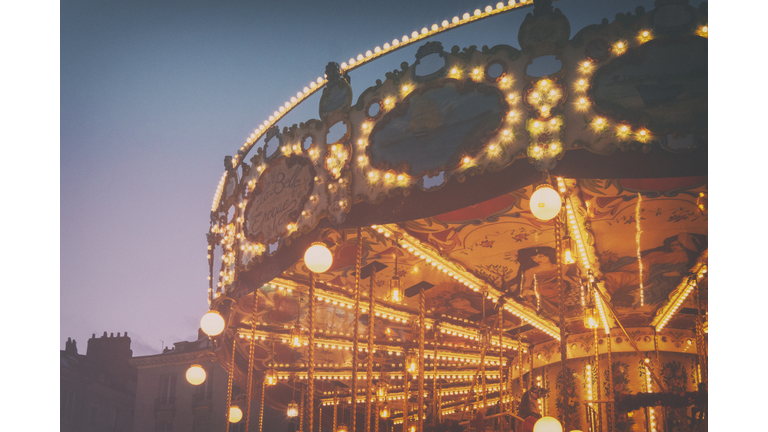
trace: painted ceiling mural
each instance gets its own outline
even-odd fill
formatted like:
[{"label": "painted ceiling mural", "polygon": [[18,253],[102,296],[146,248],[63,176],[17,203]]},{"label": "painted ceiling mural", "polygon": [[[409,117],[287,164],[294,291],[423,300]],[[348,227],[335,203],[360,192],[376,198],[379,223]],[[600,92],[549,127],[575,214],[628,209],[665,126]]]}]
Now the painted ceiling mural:
[{"label": "painted ceiling mural", "polygon": [[[588,209],[597,257],[607,297],[624,324],[646,327],[707,249],[707,216],[696,204],[707,194],[707,177],[690,177],[648,180],[626,179],[607,179],[565,180],[578,190]],[[528,201],[531,191],[528,187],[460,210],[399,224],[403,232],[430,245],[503,293],[504,297],[528,307],[533,313],[556,322],[560,319],[553,222],[541,222],[530,213]],[[424,261],[373,228],[364,228],[363,233],[363,266],[375,263],[380,266],[374,277],[361,280],[361,305],[366,308],[371,284],[383,319],[374,328],[376,338],[396,343],[415,340],[411,325],[403,313],[418,314],[418,296],[408,292],[409,287],[425,283],[427,317],[477,329],[482,321],[494,330],[499,326],[498,303],[456,281],[439,268]],[[356,230],[340,230],[328,234],[334,245],[334,264],[326,273],[318,275],[317,286],[326,293],[318,298],[316,312],[320,333],[332,338],[351,339],[355,323],[352,305],[357,247]],[[285,333],[297,323],[307,328],[307,294],[285,287],[308,285],[308,269],[299,261],[283,274],[286,283],[268,284],[258,291],[259,304],[255,318],[258,328]],[[564,308],[569,330],[575,333],[583,331],[583,277],[575,264],[564,265],[564,284],[567,292]],[[352,359],[348,347],[320,345],[317,354],[322,364],[349,366]],[[511,314],[504,313],[504,332],[526,331],[526,340],[537,341],[546,336],[523,326],[524,322]],[[275,355],[279,363],[291,364],[306,361],[305,349],[294,350],[279,344],[281,348]],[[400,305],[389,299],[389,284],[396,273],[407,293]],[[469,333],[448,336],[456,347],[478,347],[477,339]],[[240,306],[245,327],[250,327],[252,304],[246,302]],[[367,335],[368,315],[364,309],[359,322],[359,334]],[[265,350],[263,361],[272,358]]]}]

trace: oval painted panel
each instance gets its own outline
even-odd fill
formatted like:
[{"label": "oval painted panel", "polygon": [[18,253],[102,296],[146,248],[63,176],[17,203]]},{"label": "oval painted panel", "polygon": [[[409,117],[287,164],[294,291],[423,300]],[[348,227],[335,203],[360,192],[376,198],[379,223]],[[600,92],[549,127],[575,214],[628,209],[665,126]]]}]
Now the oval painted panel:
[{"label": "oval painted panel", "polygon": [[645,123],[650,131],[656,134],[680,132],[707,133],[708,75],[707,40],[696,36],[681,42],[649,42],[638,49],[613,60],[596,72],[592,92],[595,104],[599,110],[620,120]]},{"label": "oval painted panel", "polygon": [[369,140],[368,154],[372,165],[382,169],[397,167],[412,176],[419,176],[430,171],[439,171],[458,162],[462,154],[474,154],[500,125],[503,115],[503,100],[501,95],[493,89],[482,85],[483,92],[474,91],[466,92],[458,90],[453,83],[441,87],[410,95],[407,100],[408,106],[404,113],[391,112],[376,126]]}]

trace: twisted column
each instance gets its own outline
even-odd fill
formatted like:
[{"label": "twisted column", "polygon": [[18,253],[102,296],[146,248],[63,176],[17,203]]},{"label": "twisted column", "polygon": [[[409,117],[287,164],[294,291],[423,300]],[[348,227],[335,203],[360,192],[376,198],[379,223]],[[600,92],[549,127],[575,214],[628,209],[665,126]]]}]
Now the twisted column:
[{"label": "twisted column", "polygon": [[433,408],[433,417],[432,424],[433,426],[437,423],[440,416],[441,410],[441,406],[438,400],[439,396],[437,390],[437,381],[438,357],[437,353],[438,349],[438,325],[436,322],[433,328],[434,342],[433,365],[433,386],[432,390]]},{"label": "twisted column", "polygon": [[353,331],[352,375],[352,394],[351,403],[352,413],[350,431],[355,432],[356,424],[357,387],[358,373],[358,356],[359,350],[358,341],[359,337],[360,301],[360,276],[362,264],[362,229],[358,226],[357,233],[358,246],[357,253],[355,280],[354,320]]},{"label": "twisted column", "polygon": [[315,274],[310,269],[309,302],[309,315],[308,313],[309,329],[308,358],[309,365],[308,374],[307,398],[308,412],[308,419],[309,431],[312,432],[313,428],[313,407],[314,385],[314,348],[315,326]]},{"label": "twisted column", "polygon": [[367,334],[368,340],[367,375],[366,404],[366,418],[365,431],[370,432],[371,414],[372,392],[373,361],[374,341],[374,319],[375,311],[374,286],[376,270],[374,265],[371,268],[369,295],[369,306],[368,308],[369,314]]},{"label": "twisted column", "polygon": [[[246,412],[245,431],[249,430],[251,406],[251,400],[253,377],[254,350],[256,342],[256,322],[258,298],[257,294],[259,290],[254,290],[253,295],[253,303],[251,321],[251,335],[249,349],[247,383],[247,407]],[[262,398],[263,400],[263,393]]]},{"label": "twisted column", "polygon": [[562,249],[561,228],[561,219],[559,214],[555,219],[555,230],[556,256],[558,269],[557,274],[557,280],[559,296],[559,321],[561,344],[560,348],[561,352],[561,372],[562,380],[561,395],[563,402],[562,424],[565,430],[570,430],[569,398],[565,382],[567,374],[567,336],[565,320],[565,308],[566,296],[565,287],[563,283]]},{"label": "twisted column", "polygon": [[[596,377],[596,386],[597,390],[595,393],[595,399],[599,400],[601,398],[600,371],[599,362],[598,333],[598,329],[596,326],[593,330],[594,334],[595,362],[594,373]],[[597,408],[597,429],[602,431],[602,404],[596,404]],[[608,338],[610,339],[610,334]],[[610,341],[608,342],[610,345]]]},{"label": "twisted column", "polygon": [[408,432],[408,413],[409,409],[408,405],[409,399],[410,382],[408,378],[408,366],[407,361],[404,361],[404,373],[403,377],[404,383],[404,388],[403,411],[403,432]]},{"label": "twisted column", "polygon": [[418,410],[419,422],[418,431],[423,432],[424,420],[424,390],[425,368],[425,333],[426,329],[425,316],[425,290],[421,288],[419,296],[419,359],[418,382],[419,386],[418,405],[419,403]]},{"label": "twisted column", "polygon": [[505,411],[506,404],[504,400],[505,388],[503,374],[504,353],[503,340],[503,308],[500,303],[499,308],[499,344],[500,348],[499,361],[499,395],[500,413]]},{"label": "twisted column", "polygon": [[230,423],[229,420],[229,413],[231,406],[232,387],[233,383],[234,365],[234,360],[236,348],[236,335],[233,331],[233,340],[232,353],[230,359],[230,364],[228,380],[227,391],[227,402],[225,414],[226,418],[226,422],[225,431],[228,432]]},{"label": "twisted column", "polygon": [[336,389],[334,392],[333,406],[334,404],[333,413],[333,430],[330,432],[336,432],[337,426],[337,406],[338,402],[337,395],[338,391]]},{"label": "twisted column", "polygon": [[[259,432],[262,432],[263,428],[263,418],[264,408],[265,398],[266,380],[262,380],[261,402],[260,406],[259,421]],[[248,431],[247,427],[245,431]]]}]

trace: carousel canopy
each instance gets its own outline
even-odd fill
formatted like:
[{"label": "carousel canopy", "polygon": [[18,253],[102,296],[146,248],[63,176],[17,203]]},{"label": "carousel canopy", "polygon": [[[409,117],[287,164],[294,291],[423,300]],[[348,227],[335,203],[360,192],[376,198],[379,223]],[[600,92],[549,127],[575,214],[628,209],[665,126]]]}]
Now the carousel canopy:
[{"label": "carousel canopy", "polygon": [[[213,202],[209,237],[210,305],[226,318],[226,329],[217,337],[220,359],[244,389],[249,376],[273,370],[281,383],[306,382],[311,362],[315,392],[323,403],[333,403],[332,393],[351,400],[354,343],[359,336],[358,378],[391,383],[387,401],[403,398],[408,355],[424,352],[427,383],[441,383],[441,407],[453,413],[464,399],[482,360],[491,393],[499,398],[499,379],[520,353],[532,350],[531,365],[538,366],[558,362],[564,345],[569,357],[588,356],[584,337],[622,327],[630,333],[633,343],[613,347],[617,351],[688,350],[698,323],[707,329],[707,14],[680,1],[657,1],[657,9],[618,16],[613,22],[581,28],[571,40],[568,18],[545,2],[537,3],[518,31],[519,50],[510,46],[447,48],[424,38],[521,6],[512,2],[428,28],[343,64],[329,64],[324,75],[258,127],[236,155],[225,160],[225,170]],[[414,63],[384,74],[373,86],[353,98],[348,74],[359,66],[409,44],[421,44]],[[319,118],[278,129],[278,121],[297,104],[320,90]],[[326,245],[334,258],[328,271],[311,273],[303,258],[305,250],[318,241]],[[528,65],[541,56],[557,56],[561,70],[546,76],[528,76]],[[284,408],[292,400],[290,390],[273,393],[267,403]],[[535,217],[535,210],[558,205],[549,221]],[[550,187],[555,201],[543,202],[533,195]],[[346,130],[338,141],[326,139],[334,125]]]}]

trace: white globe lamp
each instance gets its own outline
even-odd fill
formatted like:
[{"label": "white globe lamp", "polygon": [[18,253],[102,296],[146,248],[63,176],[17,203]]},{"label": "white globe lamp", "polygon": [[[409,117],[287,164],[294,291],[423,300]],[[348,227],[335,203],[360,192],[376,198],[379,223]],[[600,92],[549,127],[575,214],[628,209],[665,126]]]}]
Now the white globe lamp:
[{"label": "white globe lamp", "polygon": [[194,364],[190,366],[186,372],[186,378],[189,383],[196,386],[201,384],[205,381],[206,377],[206,373],[202,366],[198,364]]},{"label": "white globe lamp", "polygon": [[533,432],[563,432],[563,428],[559,421],[555,418],[546,416],[539,419],[534,425]]},{"label": "white globe lamp", "polygon": [[322,242],[312,243],[305,253],[304,258],[305,263],[310,270],[315,273],[322,273],[328,270],[331,266],[333,261],[333,257],[329,249]]},{"label": "white globe lamp", "polygon": [[237,406],[231,406],[229,412],[229,417],[228,415],[229,422],[233,423],[237,423],[238,422],[242,419],[243,415],[243,413],[241,409]]},{"label": "white globe lamp", "polygon": [[561,208],[561,197],[550,185],[542,185],[537,188],[530,198],[530,207],[531,211],[536,218],[543,221],[548,221],[557,216]]},{"label": "white globe lamp", "polygon": [[225,327],[225,322],[223,317],[216,311],[211,310],[204,315],[201,320],[200,324],[203,331],[205,333],[209,336],[216,336],[222,333]]}]

